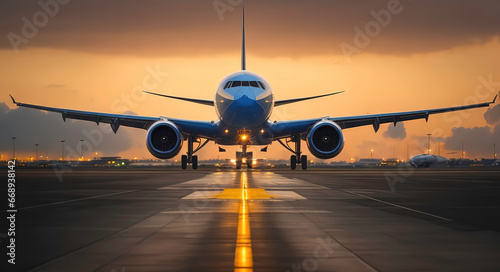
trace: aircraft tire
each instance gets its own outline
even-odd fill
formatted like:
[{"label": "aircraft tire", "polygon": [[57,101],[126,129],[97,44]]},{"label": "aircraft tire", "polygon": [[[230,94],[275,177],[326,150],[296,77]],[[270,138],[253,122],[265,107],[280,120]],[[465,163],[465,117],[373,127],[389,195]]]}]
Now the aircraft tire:
[{"label": "aircraft tire", "polygon": [[290,162],[291,170],[295,170],[296,168],[297,161],[297,157],[295,155],[291,155]]},{"label": "aircraft tire", "polygon": [[198,168],[198,159],[197,155],[193,155],[195,156],[192,156],[192,169],[195,170]]},{"label": "aircraft tire", "polygon": [[182,155],[181,158],[181,167],[182,169],[186,169],[187,167],[187,155]]},{"label": "aircraft tire", "polygon": [[303,170],[306,170],[307,168],[307,164],[308,162],[307,157],[306,155],[302,155],[301,158],[301,166]]}]

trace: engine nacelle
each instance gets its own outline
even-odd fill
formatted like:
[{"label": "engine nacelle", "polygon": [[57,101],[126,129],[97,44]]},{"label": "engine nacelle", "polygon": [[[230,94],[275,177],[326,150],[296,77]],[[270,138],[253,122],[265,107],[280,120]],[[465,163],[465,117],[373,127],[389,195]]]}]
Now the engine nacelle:
[{"label": "engine nacelle", "polygon": [[146,143],[148,149],[151,154],[160,159],[169,159],[177,155],[181,149],[183,143],[183,139],[181,131],[172,123],[168,121],[158,121],[151,126],[147,132]]},{"label": "engine nacelle", "polygon": [[308,147],[311,153],[316,157],[323,159],[327,159],[332,158],[338,155],[342,150],[344,146],[344,138],[342,130],[336,123],[328,120],[324,120],[315,124],[310,130],[308,134],[306,139]]}]

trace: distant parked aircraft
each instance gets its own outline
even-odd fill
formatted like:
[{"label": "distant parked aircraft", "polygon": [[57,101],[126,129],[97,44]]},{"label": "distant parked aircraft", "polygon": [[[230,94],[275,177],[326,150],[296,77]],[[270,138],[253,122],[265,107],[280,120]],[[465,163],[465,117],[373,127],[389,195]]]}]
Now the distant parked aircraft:
[{"label": "distant parked aircraft", "polygon": [[433,164],[441,164],[446,163],[447,159],[441,156],[439,156],[428,154],[420,154],[422,155],[418,155],[411,157],[410,162],[414,167],[428,167]]}]

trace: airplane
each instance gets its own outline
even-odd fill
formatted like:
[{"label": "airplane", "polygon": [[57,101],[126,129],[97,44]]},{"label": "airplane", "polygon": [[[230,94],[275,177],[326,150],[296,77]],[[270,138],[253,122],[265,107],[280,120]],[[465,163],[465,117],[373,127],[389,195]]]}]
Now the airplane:
[{"label": "airplane", "polygon": [[420,154],[422,155],[417,155],[410,158],[410,164],[416,168],[420,167],[424,167],[427,168],[432,164],[442,164],[447,162],[447,160],[445,157],[433,155],[431,154]]},{"label": "airplane", "polygon": [[[302,154],[302,141],[305,141],[311,154],[320,159],[330,159],[341,153],[345,142],[343,130],[361,126],[372,125],[376,134],[382,124],[391,122],[395,125],[400,122],[418,119],[428,120],[430,115],[440,113],[485,107],[495,103],[496,95],[492,102],[480,103],[462,106],[424,110],[367,115],[340,117],[321,117],[309,119],[285,121],[269,121],[273,108],[299,102],[339,94],[341,91],[320,95],[284,100],[276,100],[270,83],[263,77],[246,69],[245,28],[245,15],[243,6],[242,28],[241,70],[233,73],[222,79],[217,87],[214,101],[174,96],[143,91],[150,94],[214,107],[218,118],[214,121],[189,120],[166,117],[153,117],[130,115],[93,112],[43,106],[18,102],[11,96],[13,103],[20,107],[24,107],[53,112],[61,113],[64,121],[68,118],[109,124],[115,134],[121,126],[138,128],[147,130],[146,146],[150,153],[160,159],[169,159],[177,156],[183,145],[187,140],[187,153],[181,156],[181,168],[185,170],[190,163],[193,169],[198,169],[198,157],[194,154],[211,141],[217,144],[221,153],[226,150],[220,146],[240,145],[242,150],[236,153],[236,168],[240,169],[245,162],[248,168],[252,167],[253,153],[248,151],[250,145],[264,145],[261,151],[266,153],[268,145],[276,141],[293,154],[290,158],[290,169],[295,170],[299,164],[305,171],[308,161],[307,156]],[[194,143],[199,145],[194,149]]]}]

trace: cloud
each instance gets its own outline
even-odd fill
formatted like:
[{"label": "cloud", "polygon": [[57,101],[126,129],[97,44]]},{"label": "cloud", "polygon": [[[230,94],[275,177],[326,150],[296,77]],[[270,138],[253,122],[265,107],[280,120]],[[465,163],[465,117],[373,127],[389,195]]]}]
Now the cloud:
[{"label": "cloud", "polygon": [[488,157],[493,156],[493,144],[498,144],[500,139],[500,125],[497,125],[491,129],[489,126],[469,128],[459,127],[452,128],[452,135],[446,138],[445,144],[445,148],[449,150],[460,151],[463,143],[465,153],[468,158],[473,157],[487,156]]},{"label": "cloud", "polygon": [[[12,141],[11,137],[16,136],[16,149],[18,155],[33,156],[35,149],[34,145],[39,144],[39,154],[44,155],[46,153],[52,158],[59,158],[61,153],[61,140],[66,140],[66,154],[74,158],[83,150],[85,155],[91,152],[98,152],[106,156],[116,155],[123,151],[127,150],[134,145],[134,141],[136,132],[132,132],[131,128],[120,127],[116,135],[111,130],[108,124],[103,124],[97,125],[93,122],[78,121],[69,119],[64,123],[60,114],[44,112],[37,110],[23,108],[9,109],[5,103],[0,103],[0,151],[4,154],[12,154]],[[82,148],[80,141],[82,138],[84,140]]]},{"label": "cloud", "polygon": [[62,88],[66,86],[63,84],[57,84],[53,83],[48,85],[45,87],[50,88]]},{"label": "cloud", "polygon": [[[21,48],[37,47],[70,50],[104,54],[116,54],[158,56],[198,55],[236,53],[239,49],[241,21],[241,5],[236,5],[233,9],[222,14],[223,22],[213,5],[213,1],[156,1],[140,2],[131,0],[88,1],[82,0],[74,0],[60,7],[57,14],[25,44]],[[369,22],[376,22],[372,13],[387,9],[387,1],[354,0],[329,1],[276,0],[272,1],[253,1],[246,6],[248,49],[253,54],[267,57],[342,54],[340,43],[354,44],[355,28],[365,29]],[[440,1],[425,0],[419,1],[401,1],[403,11],[392,15],[389,22],[370,42],[363,52],[386,54],[409,54],[444,50],[463,45],[488,42],[500,35],[500,15],[500,1],[491,0],[473,1],[468,0]],[[11,43],[7,37],[9,33],[22,34],[24,16],[31,22],[35,13],[42,10],[37,1],[4,1],[0,15],[0,48],[12,49]]]},{"label": "cloud", "polygon": [[484,118],[488,124],[493,125],[494,125],[500,122],[500,104],[498,104],[493,107],[488,109],[485,113],[484,116]]},{"label": "cloud", "polygon": [[395,127],[394,124],[390,124],[387,129],[383,134],[383,136],[387,138],[398,139],[405,139],[407,135],[405,125],[404,127],[404,123],[400,122]]}]

